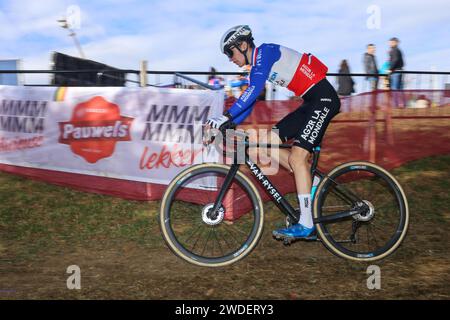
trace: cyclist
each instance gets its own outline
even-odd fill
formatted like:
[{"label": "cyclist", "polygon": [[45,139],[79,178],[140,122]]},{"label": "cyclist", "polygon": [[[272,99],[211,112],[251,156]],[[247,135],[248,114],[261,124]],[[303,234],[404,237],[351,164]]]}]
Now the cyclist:
[{"label": "cyclist", "polygon": [[229,60],[241,67],[245,65],[251,65],[250,82],[248,87],[234,104],[221,116],[208,119],[206,123],[208,127],[219,129],[240,124],[252,111],[256,99],[264,88],[266,80],[280,86],[285,87],[303,98],[303,103],[299,108],[287,115],[273,127],[270,137],[270,142],[278,144],[294,138],[292,150],[279,150],[279,163],[294,174],[300,209],[300,220],[290,227],[273,231],[273,235],[278,238],[305,238],[311,236],[315,229],[313,222],[311,208],[311,188],[312,180],[310,170],[311,166],[308,161],[313,148],[319,145],[330,121],[340,111],[340,101],[335,90],[326,78],[327,67],[312,54],[303,53],[275,44],[265,43],[258,47],[254,45],[251,29],[246,25],[239,25],[229,29],[223,36],[220,43],[221,51],[228,56]]}]

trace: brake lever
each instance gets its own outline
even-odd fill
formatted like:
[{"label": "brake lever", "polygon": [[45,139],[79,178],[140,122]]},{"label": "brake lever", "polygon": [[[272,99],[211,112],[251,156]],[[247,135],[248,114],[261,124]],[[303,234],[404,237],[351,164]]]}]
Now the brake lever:
[{"label": "brake lever", "polygon": [[203,145],[206,147],[210,146],[215,140],[217,134],[213,134],[213,130],[218,130],[216,129],[208,128],[210,129],[205,130],[203,142]]},{"label": "brake lever", "polygon": [[[206,130],[204,142],[203,141],[204,146],[209,146],[215,142],[217,136],[220,135],[222,136],[222,140],[224,143],[227,142],[225,138],[226,136],[226,130],[229,129],[235,129],[237,125],[231,124],[229,126],[225,126],[221,128],[217,129],[210,128]],[[224,150],[218,150],[220,149],[217,143],[215,143],[216,148],[219,152]],[[216,132],[215,133],[215,134],[212,133]]]}]

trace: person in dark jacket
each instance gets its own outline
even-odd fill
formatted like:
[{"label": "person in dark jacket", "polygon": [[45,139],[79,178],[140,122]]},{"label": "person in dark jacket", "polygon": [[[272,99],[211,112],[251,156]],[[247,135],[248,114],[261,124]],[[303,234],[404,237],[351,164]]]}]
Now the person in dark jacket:
[{"label": "person in dark jacket", "polygon": [[[343,96],[348,96],[355,92],[354,87],[354,82],[351,76],[338,76],[338,89],[337,91],[338,95]],[[338,73],[343,74],[349,74],[350,70],[348,65],[347,60],[343,59],[340,65],[340,67]]]},{"label": "person in dark jacket", "polygon": [[365,72],[367,74],[374,74],[374,76],[369,76],[366,77],[367,81],[369,82],[371,91],[377,90],[378,86],[378,76],[375,76],[379,72],[378,69],[375,56],[375,52],[376,48],[374,44],[368,44],[367,47],[367,52],[364,54],[363,61]]},{"label": "person in dark jacket", "polygon": [[391,49],[389,52],[390,60],[390,73],[391,71],[390,80],[390,84],[391,90],[400,90],[403,88],[402,79],[402,73],[395,73],[394,71],[402,70],[404,65],[403,57],[402,53],[398,47],[399,39],[394,37],[389,40],[389,45]]},{"label": "person in dark jacket", "polygon": [[[351,76],[337,76],[338,87],[337,92],[340,97],[348,97],[355,92],[354,87],[354,82]],[[338,73],[341,74],[349,74],[350,72],[349,66],[347,60],[343,59],[341,63]],[[351,111],[351,99],[341,99],[342,107],[340,108],[349,112]]]}]

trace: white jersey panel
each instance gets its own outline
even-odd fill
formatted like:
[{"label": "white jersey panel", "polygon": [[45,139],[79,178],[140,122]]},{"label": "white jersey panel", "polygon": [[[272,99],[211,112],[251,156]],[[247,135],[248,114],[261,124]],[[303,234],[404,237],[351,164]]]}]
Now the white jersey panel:
[{"label": "white jersey panel", "polygon": [[295,74],[300,62],[302,55],[298,52],[294,50],[281,46],[280,47],[281,56],[279,60],[274,63],[271,69],[268,81],[275,84],[283,87],[287,87],[292,80]]}]

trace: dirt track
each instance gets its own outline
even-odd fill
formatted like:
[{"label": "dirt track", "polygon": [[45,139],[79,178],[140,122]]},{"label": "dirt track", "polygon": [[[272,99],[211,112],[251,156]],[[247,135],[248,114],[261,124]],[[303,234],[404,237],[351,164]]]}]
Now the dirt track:
[{"label": "dirt track", "polygon": [[[2,237],[0,244],[0,299],[323,299],[335,298],[340,299],[450,299],[450,260],[448,256],[450,221],[448,190],[449,156],[439,162],[441,166],[439,170],[401,169],[395,173],[405,188],[410,200],[411,212],[410,230],[404,243],[395,254],[376,264],[381,267],[381,290],[369,290],[366,285],[368,264],[352,263],[333,256],[319,243],[296,243],[288,248],[270,238],[270,232],[274,226],[267,224],[261,243],[246,259],[230,267],[215,269],[202,268],[191,265],[174,256],[164,244],[156,224],[156,202],[149,216],[153,241],[147,243],[105,235],[92,236],[78,241],[54,237],[52,242],[39,242],[40,238],[26,237],[22,240]],[[66,286],[67,277],[66,268],[73,263],[81,267],[81,290],[68,290]],[[266,205],[266,212],[271,216],[278,214],[272,205]],[[428,203],[436,203],[438,210],[423,205]],[[9,225],[0,224],[0,231],[8,231]],[[430,187],[418,190],[418,182]],[[426,165],[432,167],[436,161],[431,158]],[[70,223],[69,218],[61,223]]]},{"label": "dirt track", "polygon": [[[266,239],[253,254],[242,262],[230,267],[213,270],[191,266],[175,257],[164,247],[152,250],[145,250],[133,244],[109,246],[100,245],[87,248],[77,248],[64,252],[49,252],[34,261],[25,263],[17,263],[5,274],[1,284],[9,290],[8,294],[2,293],[2,298],[87,299],[285,299],[376,299],[396,298],[407,299],[448,299],[450,295],[448,286],[449,280],[449,262],[445,253],[421,242],[420,250],[409,241],[393,256],[380,263],[382,279],[381,290],[368,290],[366,284],[366,265],[349,263],[333,256],[318,243],[297,244],[286,248],[270,239]],[[82,274],[82,290],[68,290],[66,286],[66,267],[75,263],[80,266]]]},{"label": "dirt track", "polygon": [[[277,299],[321,299],[325,298],[352,299],[384,299],[388,298],[415,299],[448,299],[450,295],[448,286],[450,266],[446,250],[437,248],[435,241],[444,241],[437,233],[430,233],[420,240],[414,235],[420,230],[412,228],[406,243],[396,254],[378,264],[382,270],[382,290],[368,290],[366,286],[366,265],[350,263],[333,256],[319,243],[297,243],[289,247],[273,241],[267,234],[263,242],[248,258],[234,266],[213,270],[191,266],[172,255],[165,247],[149,250],[131,243],[116,245],[99,244],[83,248],[72,248],[66,245],[64,250],[44,253],[34,260],[11,265],[2,271],[2,287],[10,291],[2,293],[2,299],[28,298],[61,299],[73,298],[80,299]],[[73,264],[79,265],[82,273],[82,291],[71,291],[66,288],[66,267]]]}]

